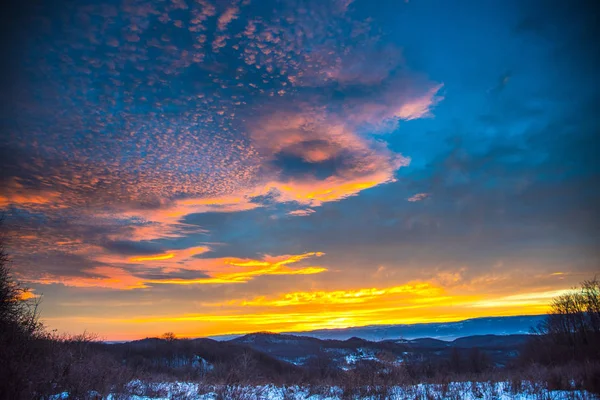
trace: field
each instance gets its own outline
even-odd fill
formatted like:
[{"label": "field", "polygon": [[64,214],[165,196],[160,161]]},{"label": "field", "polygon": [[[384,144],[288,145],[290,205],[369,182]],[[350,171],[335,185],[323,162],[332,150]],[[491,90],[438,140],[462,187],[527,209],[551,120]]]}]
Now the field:
[{"label": "field", "polygon": [[[538,383],[526,381],[516,382],[454,382],[446,384],[423,384],[407,386],[368,387],[348,389],[336,386],[284,386],[264,385],[258,386],[226,385],[204,385],[196,383],[179,382],[147,384],[140,381],[133,381],[128,385],[129,393],[120,395],[109,395],[106,400],[114,400],[126,398],[134,400],[217,400],[221,399],[244,400],[302,400],[372,399],[370,400],[389,399],[440,400],[444,399],[457,400],[506,400],[510,399],[523,400],[591,400],[599,397],[585,391],[571,390],[549,390]],[[53,400],[68,399],[68,393],[53,396]]]}]

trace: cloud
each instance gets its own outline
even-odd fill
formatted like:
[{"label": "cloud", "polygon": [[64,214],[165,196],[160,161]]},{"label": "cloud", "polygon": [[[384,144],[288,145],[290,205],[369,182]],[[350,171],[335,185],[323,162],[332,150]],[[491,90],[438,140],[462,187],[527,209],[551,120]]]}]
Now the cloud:
[{"label": "cloud", "polygon": [[[475,286],[466,291],[462,288],[449,288],[425,281],[413,281],[395,286],[342,288],[315,288],[315,290],[270,292],[260,296],[250,291],[248,297],[236,297],[232,294],[222,297],[223,301],[215,301],[215,295],[224,291],[204,293],[204,298],[190,305],[189,294],[183,286],[176,287],[177,292],[183,292],[186,301],[175,314],[170,308],[160,309],[155,302],[147,305],[149,312],[145,311],[127,317],[115,316],[112,308],[102,315],[90,315],[86,314],[50,319],[49,324],[59,327],[80,324],[93,328],[104,327],[119,327],[128,334],[114,334],[127,340],[163,331],[165,322],[181,335],[193,337],[229,333],[240,333],[266,330],[280,332],[369,325],[376,324],[397,324],[454,321],[486,315],[503,315],[542,314],[547,312],[547,301],[543,304],[537,300],[526,304],[515,303],[504,307],[495,307],[493,301],[506,297],[505,293],[495,294]],[[561,289],[541,291],[537,288],[529,292],[521,291],[521,298],[529,300],[540,297],[550,298],[551,294],[561,293]],[[193,292],[196,296],[202,293],[204,288],[194,288]],[[120,291],[114,297],[126,295],[132,291]],[[490,302],[488,307],[477,306],[485,302]],[[111,307],[119,307],[118,301]],[[201,314],[197,312],[199,306],[202,310]],[[228,330],[222,330],[225,323]]]},{"label": "cloud", "polygon": [[[415,299],[409,297],[408,301],[412,302],[421,298],[426,298],[431,302],[435,301],[434,298],[444,294],[443,288],[432,285],[428,283],[415,283],[386,288],[368,288],[352,290],[318,291],[285,293],[276,298],[271,298],[259,297],[249,300],[231,300],[226,303],[230,305],[253,306],[269,307],[270,306],[278,307],[304,305],[352,304],[365,303],[384,298],[389,299],[390,296],[402,295],[414,296]],[[441,300],[446,300],[448,296],[443,296]]]},{"label": "cloud", "polygon": [[233,7],[228,7],[218,18],[217,25],[219,30],[222,31],[226,30],[229,23],[234,20],[238,18],[239,8],[235,6],[231,6]]},{"label": "cloud", "polygon": [[294,202],[315,207],[327,202],[338,201],[345,198],[356,195],[362,191],[379,185],[385,183],[393,181],[390,171],[383,170],[366,175],[349,178],[343,177],[331,176],[324,180],[312,178],[298,179],[290,179],[283,182],[277,181],[268,182],[259,193],[271,192],[274,188],[279,195],[278,197],[281,201]]},{"label": "cloud", "polygon": [[[208,251],[204,246],[178,250],[173,250],[162,255],[124,258],[120,258],[113,255],[100,255],[94,257],[99,265],[84,270],[77,276],[72,276],[45,274],[37,278],[29,277],[25,281],[42,285],[57,284],[73,287],[99,288],[124,290],[143,289],[158,285],[201,285],[246,283],[260,276],[311,275],[326,272],[327,268],[319,266],[291,267],[291,265],[312,257],[320,257],[324,253],[314,252],[292,255],[272,256],[266,255],[261,259],[246,259],[229,257],[219,258],[198,258],[197,256]],[[139,267],[142,262],[144,267]]]},{"label": "cloud", "polygon": [[400,76],[392,78],[389,82],[385,81],[377,96],[365,99],[361,96],[349,99],[345,107],[349,120],[358,126],[365,126],[377,132],[387,132],[397,129],[399,121],[409,121],[415,119],[433,117],[432,108],[444,99],[439,93],[443,86],[442,84],[433,84],[428,82],[421,77],[415,76],[413,81],[413,76],[402,72]]},{"label": "cloud", "polygon": [[182,262],[199,255],[209,252],[210,248],[206,246],[197,246],[178,250],[165,251],[159,254],[145,254],[133,256],[123,256],[116,254],[109,254],[103,253],[92,256],[96,261],[111,265],[122,264],[144,264],[151,265],[158,262],[163,268],[171,266],[175,269]]},{"label": "cloud", "polygon": [[40,296],[32,289],[29,289],[25,290],[20,293],[19,300],[24,301],[26,301],[34,298],[38,298]]},{"label": "cloud", "polygon": [[110,241],[102,244],[102,246],[110,252],[119,254],[128,255],[146,255],[150,256],[152,255],[159,254],[163,251],[161,246],[156,245],[145,242],[125,241]]},{"label": "cloud", "polygon": [[298,209],[300,210],[295,210],[288,212],[288,215],[295,216],[307,216],[315,212],[315,210],[311,209]]},{"label": "cloud", "polygon": [[30,210],[37,210],[49,207],[56,207],[60,200],[60,194],[59,192],[46,189],[29,188],[14,177],[10,177],[12,178],[4,185],[0,194],[0,209],[6,209],[12,207],[19,207]]},{"label": "cloud", "polygon": [[390,151],[383,145],[359,135],[346,125],[334,114],[309,108],[303,113],[276,112],[263,119],[256,121],[251,128],[252,141],[267,161],[267,174],[273,179],[264,185],[260,193],[264,193],[274,189],[279,193],[281,201],[294,201],[304,204],[318,206],[324,202],[335,201],[357,194],[361,191],[394,180],[394,172],[401,166],[408,165],[408,159]]},{"label": "cloud", "polygon": [[549,303],[552,299],[568,293],[572,291],[571,289],[563,289],[559,290],[540,292],[526,293],[506,296],[494,299],[476,302],[470,305],[471,307],[480,308],[489,308],[526,307],[532,307],[536,306],[541,307],[548,307]]},{"label": "cloud", "polygon": [[156,261],[162,261],[171,259],[175,257],[175,253],[168,253],[164,254],[157,255],[141,256],[129,258],[131,262],[135,262]]},{"label": "cloud", "polygon": [[154,280],[148,282],[158,284],[191,285],[202,284],[245,283],[256,277],[270,275],[310,275],[322,273],[327,271],[327,269],[319,266],[311,266],[299,268],[290,268],[288,265],[297,263],[309,257],[320,257],[324,253],[316,252],[311,252],[297,255],[271,256],[266,256],[261,260],[229,258],[217,259],[199,259],[187,263],[188,268],[193,269],[201,269],[209,274],[210,278],[193,280],[180,279],[160,280]]},{"label": "cloud", "polygon": [[206,279],[210,279],[210,276],[200,271],[184,269],[186,268],[183,268],[176,271],[172,271],[166,272],[153,270],[147,273],[139,274],[137,275],[146,282],[154,282],[162,280],[170,280],[174,279],[189,280]]},{"label": "cloud", "polygon": [[411,120],[426,117],[432,117],[431,108],[444,98],[437,95],[442,87],[442,85],[438,85],[433,87],[425,94],[400,105],[395,109],[391,111],[391,115],[402,120]]},{"label": "cloud", "polygon": [[[30,35],[39,35],[45,46],[38,50],[52,62],[39,62],[35,68],[22,70],[27,82],[40,74],[51,78],[31,89],[39,95],[29,97],[24,89],[19,100],[26,105],[15,115],[28,142],[41,144],[29,147],[15,136],[8,136],[10,146],[24,150],[28,157],[19,160],[13,183],[0,200],[2,207],[49,210],[51,206],[80,213],[91,207],[117,214],[142,209],[168,209],[171,214],[195,213],[217,208],[215,201],[232,200],[218,208],[227,213],[250,208],[243,196],[269,186],[283,190],[282,202],[295,197],[306,203],[306,194],[293,195],[287,186],[306,186],[298,176],[288,179],[290,171],[275,161],[287,162],[292,155],[312,169],[306,184],[333,185],[332,195],[316,194],[315,204],[343,199],[363,190],[393,180],[394,171],[405,164],[397,154],[357,133],[357,126],[366,123],[378,124],[389,118],[409,119],[426,115],[435,102],[433,85],[420,77],[417,85],[409,85],[412,75],[405,70],[400,52],[396,46],[378,44],[379,36],[369,33],[369,23],[347,18],[348,1],[327,3],[308,2],[305,14],[299,15],[293,2],[282,4],[281,17],[261,15],[259,10],[241,9],[233,2],[218,16],[211,3],[100,7],[92,6],[79,10],[88,22],[74,23],[70,46],[62,46],[62,35],[42,35],[34,29]],[[206,24],[209,20],[218,27],[244,57],[254,57],[252,63],[223,55],[201,65],[194,82],[185,83],[189,71],[211,51],[206,42]],[[151,223],[139,227],[136,238],[171,237],[177,234],[174,219],[156,212],[145,219]],[[189,13],[193,46],[182,46],[182,33],[164,28],[171,19],[170,13]],[[115,48],[112,44],[125,30],[141,41]],[[89,91],[82,91],[71,85],[50,86],[49,81],[66,82],[76,76]],[[350,102],[336,105],[335,85],[341,85]],[[92,16],[115,19],[115,25],[107,31]],[[92,60],[72,49],[94,49],[105,40]],[[350,42],[339,30],[345,24],[357,33]],[[285,110],[270,107],[274,95],[282,97]],[[372,96],[354,96],[355,88],[368,88]],[[230,24],[235,18],[247,21],[242,31]],[[73,111],[55,121],[56,115],[65,108]],[[71,141],[79,132],[85,132],[82,143]],[[287,21],[292,17],[300,29],[294,32]],[[102,82],[109,78],[113,91],[107,92]],[[176,77],[183,83],[179,86],[171,80],[160,76]],[[114,90],[123,101],[118,104],[111,97]],[[339,45],[345,48],[343,55],[336,54]],[[251,131],[248,138],[242,133],[246,127]],[[300,91],[310,82],[308,93]],[[167,108],[178,109],[174,116]],[[375,55],[380,61],[373,66]]]},{"label": "cloud", "polygon": [[407,199],[410,202],[416,202],[421,201],[425,199],[431,195],[428,193],[418,193],[412,196]]},{"label": "cloud", "polygon": [[122,290],[140,289],[147,288],[143,280],[121,268],[105,266],[95,267],[85,271],[87,273],[94,276],[87,277],[51,276],[27,280],[30,282],[44,285],[59,284],[66,286],[84,288],[96,288]]},{"label": "cloud", "polygon": [[122,240],[127,238],[137,241],[149,240],[163,238],[174,238],[201,231],[197,227],[186,224],[182,221],[186,216],[200,213],[217,212],[230,213],[251,210],[261,206],[260,204],[253,202],[249,194],[241,194],[231,196],[181,199],[170,202],[157,208],[147,209],[134,208],[112,213],[104,217],[130,221],[130,229],[112,237],[116,240]]},{"label": "cloud", "polygon": [[[543,299],[505,297],[557,291],[595,273],[598,257],[593,238],[598,237],[598,134],[595,34],[593,13],[581,14],[576,7],[538,9],[525,7],[538,23],[538,36],[515,42],[509,19],[478,27],[481,38],[494,36],[495,46],[484,40],[465,42],[458,53],[449,50],[475,27],[467,21],[459,27],[449,19],[388,2],[382,12],[399,17],[392,22],[369,2],[286,0],[266,4],[177,0],[161,2],[70,5],[61,11],[65,20],[54,21],[50,3],[31,11],[11,76],[11,90],[0,92],[7,106],[0,111],[4,123],[0,138],[0,199],[17,274],[48,295],[50,319],[68,321],[82,316],[52,300],[118,302],[141,305],[119,310],[123,318],[103,318],[115,309],[77,306],[99,324],[88,328],[111,334],[121,329],[144,336],[165,326],[159,317],[182,317],[173,329],[223,334],[223,320],[231,330],[284,330],[374,323],[420,322],[507,313],[544,312]],[[429,282],[443,292],[427,308],[424,296],[388,292],[408,282]],[[327,252],[327,259],[312,255],[294,262],[295,256],[316,248]],[[226,305],[196,314],[198,305],[210,301]],[[444,35],[429,35],[430,18]],[[563,24],[566,15],[580,19],[584,24]],[[406,200],[423,200],[427,194],[427,208]],[[136,328],[132,316],[149,319]],[[84,329],[83,321],[60,327]],[[564,270],[563,281],[549,273]],[[516,51],[501,55],[498,49],[512,48]],[[486,91],[500,80],[497,90]]]},{"label": "cloud", "polygon": [[[240,216],[263,210],[266,214],[298,216],[312,214],[315,208],[357,196],[366,190],[396,181],[397,170],[409,165],[410,159],[388,144],[386,133],[397,136],[395,121],[427,117],[440,99],[440,85],[410,70],[398,44],[389,44],[368,18],[354,14],[349,0],[325,2],[303,1],[303,13],[295,1],[283,1],[275,14],[270,7],[248,7],[238,2],[222,2],[214,6],[210,1],[71,6],[63,11],[73,21],[46,30],[45,24],[31,24],[23,59],[18,59],[19,89],[9,101],[19,106],[0,116],[13,124],[1,133],[2,165],[0,209],[8,211],[7,226],[16,235],[11,247],[21,275],[33,284],[125,291],[167,290],[171,286],[255,282],[266,276],[328,275],[329,267],[303,264],[322,253],[305,253],[302,247],[278,249],[253,226],[239,228],[257,230],[247,241],[273,247],[267,252],[231,244],[240,239],[233,234],[206,244],[217,235],[216,228],[190,222],[200,214],[219,213]],[[277,257],[260,256],[265,253],[289,255]],[[219,258],[211,254],[218,246]]]}]

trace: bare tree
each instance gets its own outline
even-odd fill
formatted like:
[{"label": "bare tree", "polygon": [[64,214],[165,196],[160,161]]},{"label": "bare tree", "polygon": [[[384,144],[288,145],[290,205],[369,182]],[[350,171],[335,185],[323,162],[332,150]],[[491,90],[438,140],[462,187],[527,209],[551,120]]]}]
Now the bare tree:
[{"label": "bare tree", "polygon": [[37,299],[28,298],[28,289],[24,287],[14,279],[10,266],[10,259],[5,251],[3,242],[0,237],[0,325],[3,332],[17,330],[26,335],[33,335],[41,330],[41,325],[39,324],[38,301]]},{"label": "bare tree", "polygon": [[[4,248],[4,236],[0,235],[0,392],[9,398],[21,398],[26,397],[32,385],[32,374],[35,372],[29,360],[37,356],[34,350],[35,342],[44,334],[43,327],[39,321],[38,306],[38,299],[27,299],[27,289],[18,283],[12,274],[10,260]],[[2,221],[0,217],[0,229],[2,226]]]},{"label": "bare tree", "polygon": [[537,329],[539,340],[545,342],[545,353],[550,362],[555,363],[578,359],[594,359],[600,358],[600,281],[596,278],[583,282],[580,287],[558,297],[552,301],[550,313],[546,319]]},{"label": "bare tree", "polygon": [[167,332],[162,335],[161,334],[161,339],[165,340],[168,342],[172,342],[176,340],[177,339],[175,333],[173,332]]}]

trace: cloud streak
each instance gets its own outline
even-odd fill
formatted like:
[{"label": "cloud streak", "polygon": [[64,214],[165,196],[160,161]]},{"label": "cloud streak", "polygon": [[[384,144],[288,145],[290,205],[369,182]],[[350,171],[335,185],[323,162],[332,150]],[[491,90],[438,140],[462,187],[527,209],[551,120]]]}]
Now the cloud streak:
[{"label": "cloud streak", "polygon": [[[71,287],[98,288],[122,290],[143,289],[158,285],[205,285],[246,283],[259,277],[268,276],[311,275],[327,272],[327,268],[319,266],[309,266],[301,267],[291,266],[312,257],[321,257],[323,253],[315,252],[293,255],[272,256],[267,255],[260,259],[222,258],[198,258],[198,256],[209,251],[205,246],[180,250],[174,250],[161,255],[124,258],[113,255],[101,255],[94,258],[99,265],[82,271],[84,276],[74,276],[46,275],[36,279],[28,279],[27,282],[45,285],[58,284]],[[196,278],[178,278],[178,273],[185,272],[194,272],[201,277]],[[152,279],[152,275],[160,275],[160,279]]]}]

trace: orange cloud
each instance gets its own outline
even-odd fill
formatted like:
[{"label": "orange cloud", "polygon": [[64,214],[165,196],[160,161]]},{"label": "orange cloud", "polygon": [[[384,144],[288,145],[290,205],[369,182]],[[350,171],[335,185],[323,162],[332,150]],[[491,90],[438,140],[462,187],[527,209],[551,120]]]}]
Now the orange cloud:
[{"label": "orange cloud", "polygon": [[444,290],[429,283],[416,283],[386,288],[370,288],[351,290],[299,292],[285,293],[276,298],[257,297],[251,300],[232,300],[226,304],[232,305],[253,306],[273,306],[277,307],[297,305],[313,305],[317,304],[321,305],[332,304],[351,304],[364,303],[393,295],[409,295],[417,297],[425,297],[432,301],[438,296],[444,294]]},{"label": "orange cloud", "polygon": [[60,198],[60,193],[54,191],[34,189],[28,188],[23,185],[16,179],[11,179],[5,186],[2,191],[5,193],[0,194],[0,209],[8,208],[12,206],[25,209],[34,209],[43,206],[58,205]]},{"label": "orange cloud", "polygon": [[[384,289],[364,289],[316,292],[298,292],[286,294],[274,298],[258,297],[253,300],[204,305],[210,310],[214,307],[220,311],[210,311],[206,314],[188,314],[176,316],[171,315],[136,319],[135,323],[148,326],[156,323],[163,324],[167,321],[171,326],[180,327],[178,332],[190,336],[200,336],[210,334],[242,333],[266,330],[276,332],[339,328],[384,324],[403,324],[457,321],[463,319],[487,316],[538,314],[547,312],[547,305],[513,306],[506,308],[494,308],[480,309],[472,306],[486,296],[482,294],[468,296],[448,293],[442,288],[425,283],[416,283]],[[205,328],[199,332],[195,327],[199,322]],[[237,308],[223,308],[244,306],[245,312]]]},{"label": "orange cloud", "polygon": [[257,276],[274,275],[309,275],[321,273],[327,271],[327,268],[317,267],[308,267],[297,269],[279,268],[270,268],[244,272],[220,274],[216,274],[215,278],[195,279],[175,279],[153,280],[148,280],[147,283],[162,284],[185,285],[211,284],[245,283]]},{"label": "orange cloud", "polygon": [[34,298],[36,298],[39,296],[35,294],[33,290],[29,289],[31,290],[25,290],[22,292],[21,293],[19,297],[19,300],[24,301]]},{"label": "orange cloud", "polygon": [[132,262],[157,261],[159,261],[171,259],[175,257],[175,254],[171,253],[161,255],[149,256],[133,257],[129,259]]},{"label": "orange cloud", "polygon": [[[383,288],[374,287],[366,288],[285,292],[278,294],[267,292],[263,296],[212,303],[196,303],[193,308],[182,305],[182,312],[174,315],[168,310],[158,311],[154,308],[149,312],[132,311],[131,316],[118,318],[94,316],[70,317],[50,319],[50,326],[84,326],[99,332],[111,332],[111,338],[133,339],[163,333],[166,325],[180,336],[201,336],[234,333],[243,333],[267,330],[275,332],[295,331],[383,324],[401,324],[456,321],[464,319],[485,316],[540,314],[547,312],[550,299],[554,296],[563,293],[563,289],[527,292],[515,295],[490,295],[486,288],[476,285],[468,291],[472,294],[464,295],[464,288],[451,289],[438,283],[416,281]],[[264,257],[281,266],[307,255]],[[214,283],[232,283],[229,279],[209,278]],[[204,311],[200,314],[193,311],[199,304]],[[231,259],[230,262],[239,264],[239,260]]]},{"label": "orange cloud", "polygon": [[[138,264],[148,262],[152,263],[159,260],[161,266],[165,267],[172,266],[176,266],[180,263],[193,257],[210,251],[210,248],[205,246],[198,246],[189,248],[176,250],[172,250],[162,254],[136,256],[132,257],[127,257],[118,255],[102,253],[97,255],[91,255],[96,261],[108,264]],[[95,251],[99,251],[97,247]]]},{"label": "orange cloud", "polygon": [[[230,258],[201,259],[193,257],[209,250],[205,247],[194,247],[189,249],[175,250],[159,256],[126,258],[115,256],[99,256],[95,260],[105,263],[111,263],[118,266],[99,266],[82,271],[95,277],[69,277],[47,276],[37,279],[29,279],[28,282],[43,284],[61,284],[74,287],[93,287],[126,290],[147,288],[149,284],[159,285],[193,285],[245,283],[257,277],[271,275],[310,275],[326,272],[327,268],[319,266],[295,267],[288,266],[312,257],[319,257],[324,254],[320,252],[313,252],[296,255],[271,256],[267,255],[261,260]],[[165,279],[149,279],[138,276],[117,265],[122,264],[138,264],[142,262],[152,263],[160,260],[160,267],[156,267],[159,272],[165,275]],[[178,272],[182,269],[203,272],[207,277],[195,279],[169,278],[168,274]]]},{"label": "orange cloud", "polygon": [[270,256],[265,256],[263,260],[253,260],[232,258],[212,259],[197,259],[188,263],[185,268],[198,270],[202,270],[210,276],[209,278],[195,279],[171,279],[151,280],[147,281],[148,283],[159,284],[173,284],[184,285],[207,284],[238,283],[245,283],[259,276],[272,275],[307,275],[318,274],[327,271],[327,269],[319,266],[312,266],[301,268],[291,268],[287,265],[294,264],[313,256],[320,257],[324,253],[316,252],[311,252],[298,255]]},{"label": "orange cloud", "polygon": [[368,175],[355,178],[346,178],[334,176],[321,180],[315,178],[305,179],[294,179],[283,182],[273,181],[266,184],[258,193],[269,193],[274,189],[278,192],[280,201],[292,201],[308,205],[315,207],[327,202],[338,201],[348,197],[354,196],[363,190],[371,188],[383,183],[394,181],[392,168],[378,172],[374,172]]}]

